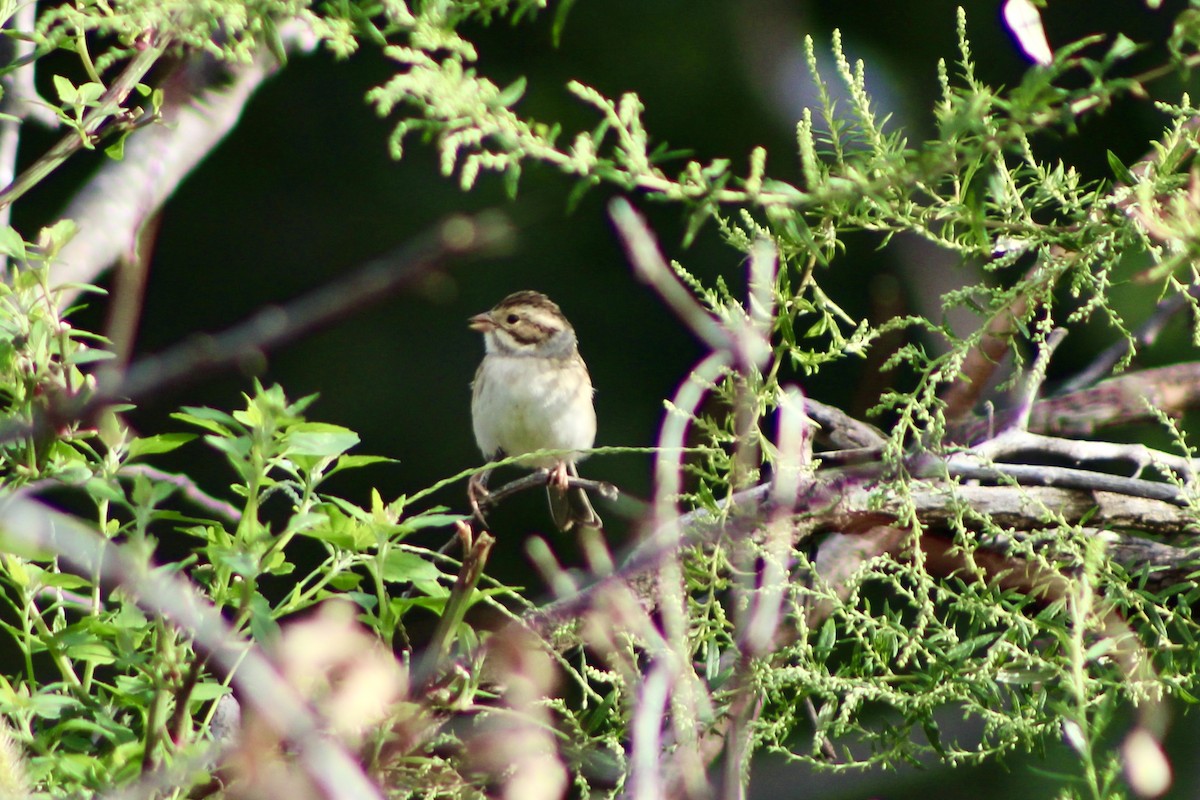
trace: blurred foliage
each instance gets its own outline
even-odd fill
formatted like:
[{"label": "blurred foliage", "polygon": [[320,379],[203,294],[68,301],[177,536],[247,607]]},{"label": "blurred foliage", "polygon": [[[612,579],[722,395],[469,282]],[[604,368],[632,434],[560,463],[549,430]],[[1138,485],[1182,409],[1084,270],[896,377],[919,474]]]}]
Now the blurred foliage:
[{"label": "blurred foliage", "polygon": [[[545,2],[389,2],[377,3],[73,3],[45,10],[36,29],[37,55],[79,59],[55,77],[56,113],[86,140],[137,109],[155,113],[153,92],[110,95],[107,74],[135,65],[138,85],[159,56],[197,50],[237,61],[273,45],[279,23],[298,16],[338,58],[380,48],[392,67],[366,97],[381,116],[394,117],[392,155],[411,158],[414,140],[434,141],[442,174],[469,191],[494,172],[517,203],[527,174],[540,166],[566,175],[574,187],[567,204],[583,204],[589,191],[620,191],[679,211],[679,242],[716,231],[736,263],[767,240],[780,261],[771,287],[770,357],[724,370],[707,385],[718,401],[689,421],[702,439],[686,500],[719,517],[719,502],[781,464],[771,424],[795,372],[814,377],[834,363],[870,354],[886,334],[904,331],[907,343],[886,357],[912,367],[917,380],[884,393],[877,410],[891,418],[886,493],[904,500],[916,485],[903,463],[913,445],[938,452],[946,422],[938,391],[954,381],[991,320],[1024,299],[1016,364],[1056,329],[1100,321],[1123,337],[1131,327],[1113,300],[1133,261],[1160,295],[1190,295],[1200,238],[1194,167],[1197,111],[1188,95],[1165,96],[1155,88],[1200,64],[1200,28],[1191,9],[1177,11],[1167,44],[1145,46],[1122,34],[1059,46],[1053,63],[1000,90],[980,77],[960,10],[957,54],[936,69],[940,92],[921,143],[876,108],[864,63],[851,61],[835,34],[830,73],[811,38],[803,51],[819,95],[796,123],[794,151],[697,158],[655,137],[651,111],[635,91],[611,96],[580,79],[563,84],[590,122],[579,129],[524,113],[530,78],[492,78],[479,63],[481,27],[496,21],[528,22]],[[1092,538],[1048,509],[1044,529],[1018,539],[1013,553],[1074,578],[1068,598],[1049,603],[973,580],[934,581],[919,559],[882,559],[853,576],[848,597],[813,579],[788,583],[782,602],[791,640],[769,653],[748,650],[738,626],[750,594],[737,590],[752,564],[777,557],[767,542],[723,542],[689,552],[681,568],[685,616],[678,641],[650,619],[566,655],[544,647],[569,687],[535,703],[577,792],[590,797],[621,794],[638,746],[631,731],[654,670],[669,670],[682,698],[671,708],[670,733],[685,742],[718,728],[745,692],[763,703],[747,745],[834,770],[941,761],[952,766],[1045,747],[1063,732],[1079,758],[1061,796],[1108,797],[1122,794],[1114,722],[1133,705],[1163,696],[1191,699],[1196,671],[1193,585],[1153,594],[1109,562]],[[82,420],[67,413],[96,389],[91,365],[106,358],[102,337],[72,327],[61,315],[51,262],[67,227],[54,226],[34,244],[7,226],[0,241],[12,279],[0,289],[0,393],[6,408],[0,467],[4,486],[63,497],[106,541],[151,563],[165,539],[185,555],[153,568],[181,576],[248,638],[269,648],[279,641],[281,621],[333,596],[354,602],[358,619],[409,663],[431,620],[446,611],[464,564],[413,538],[463,519],[429,498],[470,471],[388,500],[378,489],[361,505],[325,488],[329,477],[386,461],[348,453],[360,440],[350,428],[306,419],[313,397],[290,401],[280,387],[257,384],[236,412],[189,404],[160,432],[135,436],[117,407]],[[129,783],[163,765],[206,775],[205,742],[228,679],[209,673],[186,633],[134,602],[137,591],[68,569],[59,553],[4,552],[4,626],[24,662],[0,681],[0,709],[27,756],[28,781],[50,797],[89,794]],[[395,796],[482,796],[493,776],[470,761],[475,729],[512,713],[481,666],[491,628],[455,617],[456,662],[436,688],[395,713],[403,722],[375,729],[364,759]],[[885,246],[901,235],[923,240],[982,270],[942,297],[942,310],[967,309],[979,323],[965,335],[931,315],[903,314],[879,322],[847,309],[829,289],[851,237],[865,231]],[[1068,137],[1128,97],[1152,103],[1167,122],[1136,163],[1110,153],[1111,179],[1089,176],[1039,149],[1044,138]],[[731,279],[705,275],[679,261],[674,272],[726,331],[740,330],[749,315]],[[1107,656],[1099,627],[1119,610],[1153,654],[1156,675],[1135,681]],[[190,479],[145,466],[183,448],[232,469],[233,479],[215,498]],[[532,604],[525,591],[486,578],[466,595],[487,622],[517,620]],[[963,507],[956,546],[969,558],[983,540],[1013,533]],[[982,722],[982,732],[960,739],[940,721],[945,709]],[[788,555],[799,575],[813,573],[808,541]],[[551,26],[556,39],[569,32],[571,3],[560,3]],[[759,446],[761,461],[740,472],[735,450]],[[427,725],[397,756],[397,729]],[[834,609],[818,627],[806,627],[814,604]],[[172,789],[179,794],[201,779],[190,773]],[[1156,62],[1128,68],[1149,50]],[[727,410],[750,408],[749,424]],[[776,178],[768,165],[795,164]],[[843,760],[827,764],[826,744]],[[444,724],[457,713],[472,725]]]}]

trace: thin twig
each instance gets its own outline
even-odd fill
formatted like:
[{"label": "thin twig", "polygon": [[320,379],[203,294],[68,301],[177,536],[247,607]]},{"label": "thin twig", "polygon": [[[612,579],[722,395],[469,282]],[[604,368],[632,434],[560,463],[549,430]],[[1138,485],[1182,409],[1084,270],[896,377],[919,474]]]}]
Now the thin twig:
[{"label": "thin twig", "polygon": [[1025,382],[1015,407],[1012,411],[1012,426],[1019,430],[1027,430],[1031,412],[1046,376],[1046,372],[1054,352],[1068,333],[1065,328],[1057,328],[1045,336],[1032,367],[1025,376]]},{"label": "thin twig", "polygon": [[418,696],[437,678],[439,669],[448,655],[470,604],[495,541],[494,537],[485,530],[475,535],[469,525],[460,521],[457,525],[458,535],[463,544],[464,555],[456,581],[444,606],[434,633],[425,649],[412,677],[412,685],[416,687]]},{"label": "thin twig", "polygon": [[[1044,398],[1033,404],[1027,430],[1039,433],[1066,436],[1086,436],[1101,428],[1156,420],[1156,411],[1171,416],[1177,416],[1190,409],[1200,407],[1200,362],[1189,362],[1127,373],[1104,380],[1090,387],[1067,394]],[[949,435],[952,441],[974,442],[987,438],[990,420],[971,418],[960,423]],[[995,427],[1001,429],[1010,427],[1007,411],[996,420]]]},{"label": "thin twig", "polygon": [[143,475],[155,481],[174,485],[179,489],[185,498],[209,512],[234,523],[241,522],[242,513],[238,508],[205,492],[188,476],[169,473],[144,464],[126,464],[121,467],[119,475]]},{"label": "thin twig", "polygon": [[[954,456],[944,464],[949,476],[963,480],[1009,483],[1026,486],[1043,486],[1113,493],[1170,503],[1182,507],[1190,505],[1187,493],[1173,485],[1073,468],[1020,464],[993,465],[967,457]],[[931,467],[930,475],[936,473],[939,467]]]},{"label": "thin twig", "polygon": [[261,359],[265,353],[387,299],[422,282],[430,273],[446,267],[451,260],[497,252],[511,242],[511,227],[497,212],[486,212],[474,217],[451,217],[414,242],[365,265],[357,272],[281,306],[268,306],[245,321],[214,335],[199,335],[158,354],[147,356],[132,364],[124,374],[117,368],[103,368],[98,372],[95,392],[54,399],[45,417],[32,423],[14,422],[0,428],[0,442],[35,434],[41,426],[61,427],[75,421],[91,419],[97,412],[114,403],[142,400],[165,388],[185,386],[216,372]]},{"label": "thin twig", "polygon": [[[1104,350],[1085,368],[1054,388],[1054,395],[1064,395],[1084,389],[1109,376],[1116,365],[1130,353],[1132,346],[1130,340],[1124,338],[1115,342]],[[1152,345],[1170,320],[1177,314],[1190,306],[1189,298],[1200,299],[1200,284],[1192,284],[1185,294],[1174,294],[1158,302],[1154,312],[1132,335],[1133,341],[1142,346]]]},{"label": "thin twig", "polygon": [[151,32],[124,70],[110,85],[107,91],[85,115],[79,130],[73,130],[62,138],[15,179],[0,190],[0,207],[10,205],[56,169],[72,155],[85,147],[85,141],[90,140],[104,124],[120,111],[127,97],[157,62],[169,46],[169,37]]},{"label": "thin twig", "polygon": [[[494,212],[471,217],[451,217],[434,228],[432,232],[388,255],[372,261],[351,275],[282,306],[268,306],[243,322],[218,334],[201,336],[134,363],[122,381],[110,387],[110,400],[118,394],[137,399],[167,386],[176,387],[221,369],[232,367],[385,300],[419,283],[451,259],[494,251],[510,242],[511,230],[504,218]],[[103,382],[97,399],[104,396]]]},{"label": "thin twig", "polygon": [[[15,178],[21,130],[24,120],[34,120],[49,128],[58,127],[59,120],[38,95],[34,81],[36,62],[31,61],[0,77],[3,95],[0,105],[3,115],[0,119],[0,186],[9,186]],[[32,31],[36,24],[37,5],[34,1],[16,4],[6,27],[7,31],[21,33]],[[34,52],[35,46],[31,36],[5,36],[3,48],[12,54],[12,62],[29,57]],[[0,228],[8,227],[11,217],[11,205],[1,205],[0,210]],[[5,258],[0,255],[0,267]]]},{"label": "thin twig", "polygon": [[[164,97],[161,123],[137,128],[125,141],[123,160],[106,160],[71,200],[60,216],[75,221],[79,231],[61,248],[50,271],[56,283],[89,284],[128,250],[147,219],[156,214],[188,174],[203,161],[237,124],[250,98],[280,66],[275,55],[265,48],[247,63],[215,65],[209,54],[192,54],[163,81]],[[314,49],[316,40],[308,24],[293,19],[278,26],[279,45],[287,53],[303,53]],[[70,302],[74,294],[68,292],[63,302]]]},{"label": "thin twig", "polygon": [[1055,456],[1077,463],[1107,461],[1126,461],[1138,467],[1133,477],[1137,477],[1145,468],[1152,465],[1167,469],[1186,479],[1196,474],[1196,466],[1191,459],[1151,448],[1137,443],[1116,443],[1045,436],[1014,428],[1003,432],[997,436],[971,448],[970,455],[989,461],[1011,460],[1018,453],[1035,453],[1041,456]]},{"label": "thin twig", "polygon": [[[1028,313],[1030,292],[1025,290],[991,319],[978,344],[967,353],[956,380],[946,388],[942,396],[945,406],[944,416],[950,424],[969,415],[982,396],[995,372],[1007,353],[1013,338],[1019,329],[1019,322]],[[1037,267],[1024,277],[1027,286]]]},{"label": "thin twig", "polygon": [[[540,469],[516,479],[494,490],[490,490],[485,496],[481,497],[479,504],[481,509],[494,507],[509,497],[526,490],[546,486],[550,483],[553,474],[550,470]],[[619,489],[612,483],[568,475],[564,480],[567,488],[578,488],[593,492],[610,501],[616,500],[619,496]]]}]

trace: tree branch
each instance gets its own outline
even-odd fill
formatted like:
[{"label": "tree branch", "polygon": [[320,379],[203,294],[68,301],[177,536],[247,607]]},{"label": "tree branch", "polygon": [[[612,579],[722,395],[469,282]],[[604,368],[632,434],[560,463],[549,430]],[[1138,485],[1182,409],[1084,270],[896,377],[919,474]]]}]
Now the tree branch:
[{"label": "tree branch", "polygon": [[[265,49],[250,64],[216,64],[211,57],[197,53],[181,66],[166,80],[162,123],[140,127],[128,136],[122,161],[107,161],[77,194],[60,216],[75,221],[79,232],[60,250],[51,271],[55,283],[91,283],[130,248],[145,220],[158,211],[185,178],[235,126],[251,95],[280,68],[275,56]],[[287,51],[304,52],[316,46],[309,27],[295,20],[279,29],[280,42]]]}]

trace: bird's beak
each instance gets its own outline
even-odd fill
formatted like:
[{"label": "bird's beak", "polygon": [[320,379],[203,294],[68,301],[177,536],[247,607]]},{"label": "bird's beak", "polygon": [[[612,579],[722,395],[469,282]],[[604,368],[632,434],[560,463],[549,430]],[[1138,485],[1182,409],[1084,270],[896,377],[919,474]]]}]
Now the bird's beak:
[{"label": "bird's beak", "polygon": [[490,314],[491,313],[481,313],[469,318],[469,327],[473,330],[485,333],[489,331],[494,330],[496,326]]}]

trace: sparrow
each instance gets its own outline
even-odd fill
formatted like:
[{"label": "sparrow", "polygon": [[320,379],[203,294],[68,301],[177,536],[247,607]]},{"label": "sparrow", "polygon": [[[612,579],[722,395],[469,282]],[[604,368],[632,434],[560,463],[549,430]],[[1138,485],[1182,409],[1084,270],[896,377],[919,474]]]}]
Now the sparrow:
[{"label": "sparrow", "polygon": [[[567,486],[568,476],[578,477],[576,464],[595,441],[596,427],[592,383],[585,363],[579,353],[575,331],[556,303],[540,292],[527,290],[512,293],[489,311],[470,317],[469,326],[484,335],[485,354],[472,383],[472,418],[475,440],[486,459],[529,455],[518,462],[525,467],[550,470],[547,488],[552,519],[560,530],[568,531],[578,526],[603,527],[583,488]],[[534,454],[546,450],[565,451],[554,454]],[[478,483],[481,490],[486,484],[486,474]]]}]

